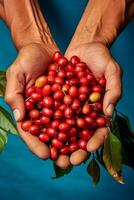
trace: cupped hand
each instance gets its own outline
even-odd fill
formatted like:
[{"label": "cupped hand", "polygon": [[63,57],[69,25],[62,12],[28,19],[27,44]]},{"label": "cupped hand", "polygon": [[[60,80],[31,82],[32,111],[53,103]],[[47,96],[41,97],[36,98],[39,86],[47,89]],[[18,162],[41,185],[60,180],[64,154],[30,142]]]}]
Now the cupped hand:
[{"label": "cupped hand", "polygon": [[[97,79],[103,75],[105,76],[106,80],[106,92],[104,96],[103,107],[103,111],[105,115],[109,117],[112,116],[113,111],[115,106],[121,95],[121,75],[120,68],[116,61],[111,56],[109,51],[103,44],[99,43],[89,43],[91,44],[86,44],[78,47],[76,48],[68,48],[65,55],[69,60],[72,55],[77,55],[82,61],[86,62],[89,67]],[[95,152],[104,142],[105,138],[107,134],[107,129],[108,128],[104,127],[102,128],[98,128],[95,132],[93,136],[88,142],[87,147],[87,151],[90,152]],[[71,156],[70,157],[70,161],[72,165],[78,165],[84,161],[87,157],[89,153],[83,150],[78,150],[74,152],[73,152]]]},{"label": "cupped hand", "polygon": [[33,85],[37,77],[38,77],[44,73],[47,67],[52,61],[52,55],[57,49],[50,50],[49,48],[43,47],[41,45],[37,44],[30,44],[21,49],[16,59],[12,65],[11,65],[7,71],[7,83],[5,97],[6,102],[8,103],[13,111],[16,121],[18,122],[17,125],[18,130],[21,137],[28,146],[30,150],[34,153],[39,157],[43,159],[47,159],[49,156],[49,150],[47,146],[40,141],[37,137],[25,132],[21,129],[21,122],[23,119],[25,115],[24,100],[23,96],[26,89]]}]

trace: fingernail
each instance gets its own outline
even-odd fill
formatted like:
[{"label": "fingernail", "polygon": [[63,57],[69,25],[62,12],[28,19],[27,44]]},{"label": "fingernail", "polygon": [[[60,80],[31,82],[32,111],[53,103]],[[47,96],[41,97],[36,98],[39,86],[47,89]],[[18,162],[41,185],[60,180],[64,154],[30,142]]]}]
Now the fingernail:
[{"label": "fingernail", "polygon": [[13,112],[14,116],[16,121],[18,121],[20,117],[20,113],[18,109],[15,109]]},{"label": "fingernail", "polygon": [[107,114],[110,116],[112,116],[112,115],[114,111],[114,105],[113,104],[109,104],[107,108],[106,109]]}]

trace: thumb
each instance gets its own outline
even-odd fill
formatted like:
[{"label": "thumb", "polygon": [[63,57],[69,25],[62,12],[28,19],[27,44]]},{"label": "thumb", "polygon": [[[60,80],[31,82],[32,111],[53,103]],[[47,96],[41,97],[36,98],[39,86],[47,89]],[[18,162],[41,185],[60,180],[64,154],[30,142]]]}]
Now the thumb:
[{"label": "thumb", "polygon": [[[16,121],[21,121],[24,117],[25,113],[24,102],[23,94],[24,88],[24,78],[16,72],[14,70],[12,71],[12,69],[9,69],[7,73],[7,83],[6,87],[5,100],[9,105],[13,111],[14,115]],[[13,72],[14,71],[14,74]]]},{"label": "thumb", "polygon": [[115,106],[117,102],[121,96],[121,73],[119,65],[114,61],[115,62],[110,63],[105,73],[106,81],[107,81],[106,84],[106,92],[104,97],[103,106],[104,114],[108,116],[112,116],[112,115],[114,111]]}]

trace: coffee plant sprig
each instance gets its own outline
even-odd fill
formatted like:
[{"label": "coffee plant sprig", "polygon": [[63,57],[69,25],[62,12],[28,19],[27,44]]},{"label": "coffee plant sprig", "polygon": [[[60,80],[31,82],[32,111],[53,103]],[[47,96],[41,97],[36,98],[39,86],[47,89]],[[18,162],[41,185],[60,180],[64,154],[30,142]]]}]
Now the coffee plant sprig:
[{"label": "coffee plant sprig", "polygon": [[[108,134],[102,147],[94,153],[88,156],[88,158],[85,162],[87,166],[87,172],[92,178],[94,186],[95,185],[99,182],[100,178],[101,171],[100,170],[100,165],[117,181],[122,184],[124,183],[121,173],[122,171],[122,166],[123,164],[128,166],[132,168],[134,168],[134,161],[132,153],[133,153],[134,149],[134,133],[130,125],[128,117],[121,113],[116,111],[113,117],[113,120],[110,126],[108,126]],[[4,109],[4,108],[0,106],[0,153],[4,148],[7,142],[9,132],[18,135],[15,125],[14,121],[9,112]],[[65,170],[60,168],[54,164],[55,177],[52,178],[59,178],[70,173],[72,171],[73,167],[71,166]],[[1,71],[0,72],[0,96],[4,97],[6,83],[6,79],[5,72]],[[88,164],[86,163],[89,162]]]}]

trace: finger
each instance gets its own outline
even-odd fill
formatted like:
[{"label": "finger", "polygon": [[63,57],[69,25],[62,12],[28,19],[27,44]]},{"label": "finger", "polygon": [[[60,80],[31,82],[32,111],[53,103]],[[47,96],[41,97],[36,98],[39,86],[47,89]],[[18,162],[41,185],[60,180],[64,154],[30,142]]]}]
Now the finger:
[{"label": "finger", "polygon": [[69,156],[65,155],[60,155],[56,161],[55,162],[56,165],[63,169],[65,169],[71,165],[70,161]]},{"label": "finger", "polygon": [[104,142],[105,138],[107,134],[107,128],[105,127],[103,128],[101,128],[97,129],[91,139],[88,141],[87,146],[87,150],[90,152],[95,152]]},{"label": "finger", "polygon": [[70,161],[72,165],[79,165],[86,159],[89,154],[89,153],[81,149],[80,149],[76,151],[71,154]]},{"label": "finger", "polygon": [[103,106],[104,114],[108,116],[112,116],[114,109],[115,105],[119,99],[121,95],[121,74],[120,69],[117,63],[113,62],[115,63],[111,63],[108,68],[105,75],[107,81],[106,86],[106,92],[104,97]]},{"label": "finger", "polygon": [[44,159],[48,159],[50,156],[50,152],[48,146],[43,143],[35,136],[34,136],[27,132],[24,132],[21,128],[21,122],[17,123],[17,128],[19,132],[19,134],[20,136],[27,145],[31,151],[39,157],[39,158]]},{"label": "finger", "polygon": [[25,82],[23,77],[21,76],[20,76],[13,71],[11,71],[7,73],[7,83],[6,87],[5,100],[9,105],[13,111],[15,119],[17,120],[15,121],[21,121],[24,117],[25,113],[24,102],[23,94],[24,86],[24,82]]}]

